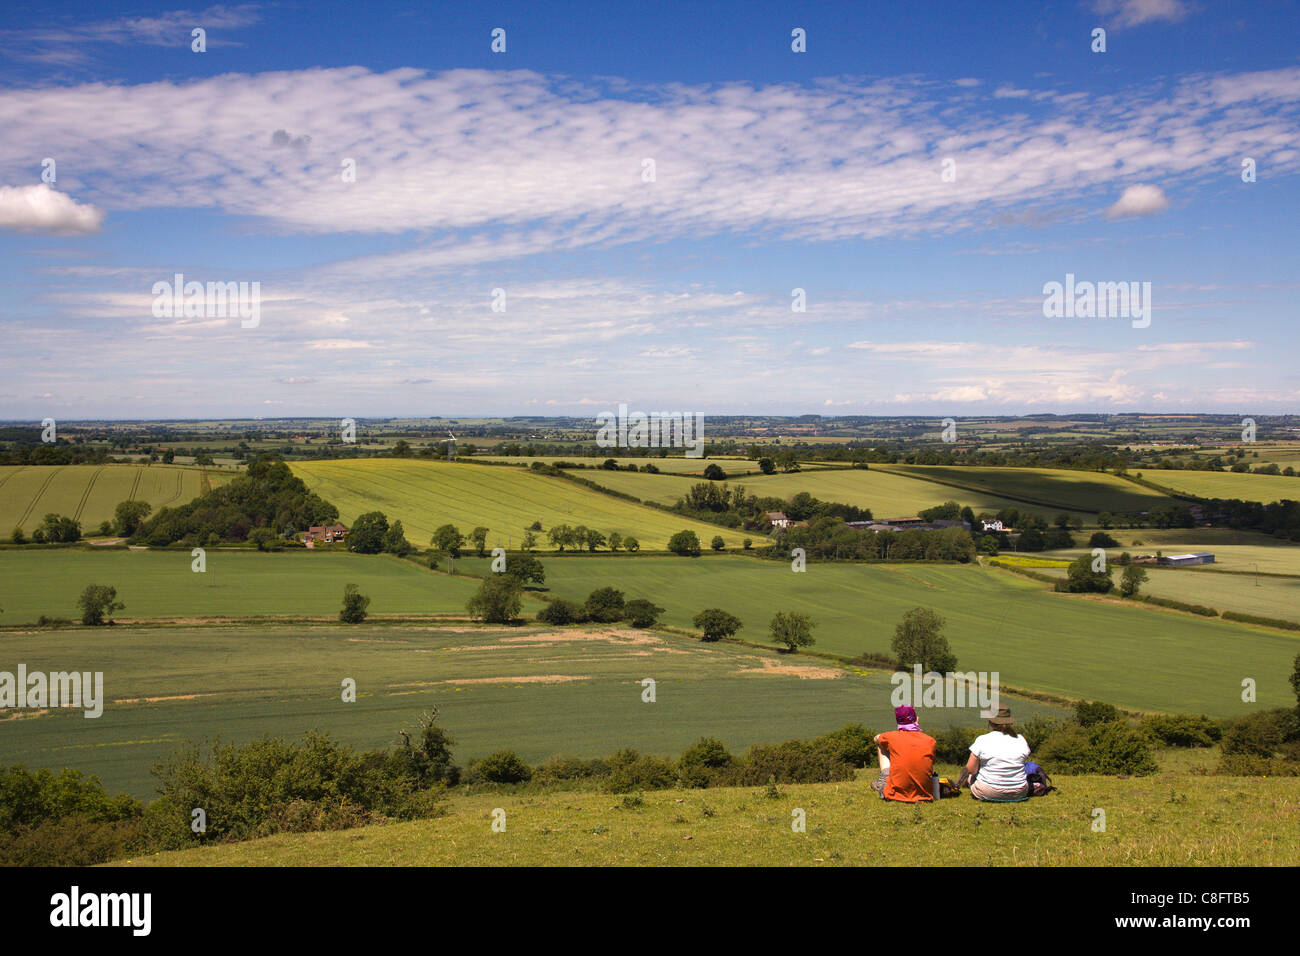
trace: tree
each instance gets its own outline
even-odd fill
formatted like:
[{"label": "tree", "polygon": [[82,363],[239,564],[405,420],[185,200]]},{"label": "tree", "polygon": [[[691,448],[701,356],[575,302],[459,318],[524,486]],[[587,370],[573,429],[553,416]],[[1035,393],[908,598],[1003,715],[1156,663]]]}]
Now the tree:
[{"label": "tree", "polygon": [[585,533],[585,542],[589,551],[594,552],[600,547],[606,544],[606,539],[604,535],[595,529],[588,529]]},{"label": "tree", "polygon": [[1091,536],[1088,543],[1088,548],[1114,548],[1119,547],[1119,541],[1104,531],[1098,531]]},{"label": "tree", "polygon": [[590,620],[602,623],[610,623],[622,620],[625,615],[625,603],[623,591],[607,586],[593,591],[589,596],[584,607]]},{"label": "tree", "polygon": [[1097,518],[1099,527],[1103,529],[1111,529],[1113,522],[1113,517],[1111,513],[1107,511],[1103,511],[1099,513]]},{"label": "tree", "polygon": [[173,464],[175,457],[175,451],[171,449],[167,449],[162,456],[162,463]]},{"label": "tree", "polygon": [[692,622],[693,626],[703,632],[702,641],[713,642],[733,635],[743,627],[743,622],[731,614],[720,609],[713,608],[701,611],[694,617]]},{"label": "tree", "polygon": [[464,543],[464,537],[453,524],[444,524],[436,529],[430,543],[438,550],[449,553],[454,557],[460,557],[460,550]]},{"label": "tree", "polygon": [[1120,592],[1123,597],[1132,597],[1138,593],[1141,585],[1147,581],[1148,576],[1146,570],[1139,565],[1130,564],[1125,567],[1121,577]]},{"label": "tree", "polygon": [[668,542],[668,550],[679,555],[690,556],[698,556],[701,552],[701,546],[697,535],[692,530],[683,530],[673,535]]},{"label": "tree", "polygon": [[565,546],[571,542],[573,533],[573,529],[566,524],[552,526],[547,533],[550,543],[561,552],[565,551]]},{"label": "tree", "polygon": [[370,603],[370,598],[359,593],[358,585],[349,582],[345,586],[342,609],[339,614],[339,620],[344,623],[355,624],[363,622],[367,615],[367,609]]},{"label": "tree", "polygon": [[268,551],[277,552],[283,549],[282,543],[271,528],[261,527],[253,529],[249,534],[247,539],[256,545],[258,551]]},{"label": "tree", "polygon": [[619,470],[618,462],[612,458],[606,458],[600,467],[605,470],[610,470],[615,471]]},{"label": "tree", "polygon": [[1090,554],[1085,554],[1074,560],[1067,569],[1067,590],[1076,593],[1108,593],[1113,587],[1110,568],[1108,564],[1104,571],[1093,571],[1091,566],[1093,559]]},{"label": "tree", "polygon": [[720,466],[715,463],[710,463],[702,473],[702,477],[710,481],[717,481],[726,480],[727,476],[725,472]]},{"label": "tree", "polygon": [[630,536],[623,540],[623,547],[629,552],[635,552],[639,551],[639,542],[637,538]]},{"label": "tree", "polygon": [[505,569],[502,573],[510,576],[516,579],[522,587],[532,583],[540,586],[544,584],[545,578],[544,568],[540,560],[530,554],[520,554],[508,558]]},{"label": "tree", "polygon": [[412,546],[405,537],[402,524],[400,520],[394,522],[383,537],[383,551],[393,554],[399,557],[405,557],[413,550]]},{"label": "tree", "polygon": [[807,615],[791,612],[777,612],[770,621],[769,626],[772,641],[786,645],[787,653],[796,653],[798,648],[813,645],[815,641],[811,635],[813,623]]},{"label": "tree", "polygon": [[470,617],[488,623],[504,624],[513,621],[518,615],[522,605],[520,584],[514,577],[507,575],[493,575],[483,581],[475,595],[471,597],[466,606]]},{"label": "tree", "polygon": [[386,516],[381,512],[375,511],[360,515],[355,521],[346,538],[348,550],[362,554],[376,554],[382,552],[384,545],[384,538],[389,529]]},{"label": "tree", "polygon": [[476,526],[471,532],[469,536],[475,547],[477,555],[482,558],[486,553],[486,543],[489,532],[489,528],[482,526]]},{"label": "tree", "polygon": [[711,548],[715,551],[722,551],[725,547],[724,539],[719,535],[715,535],[711,541]]},{"label": "tree", "polygon": [[10,539],[11,543],[19,545],[27,543],[27,539],[22,528],[17,526],[11,531]]},{"label": "tree", "polygon": [[748,550],[752,549],[753,543],[751,538],[745,537],[742,542],[742,546],[744,550]]},{"label": "tree", "polygon": [[770,475],[776,473],[776,466],[772,459],[768,457],[758,459],[758,466],[763,475]]},{"label": "tree", "polygon": [[537,615],[537,621],[552,625],[565,625],[575,623],[581,623],[587,620],[586,613],[582,605],[570,600],[559,598],[548,603]]},{"label": "tree", "polygon": [[535,534],[532,530],[526,530],[521,543],[522,550],[530,553],[536,546],[537,542],[537,538]]},{"label": "tree", "polygon": [[1054,524],[1059,528],[1064,530],[1069,528],[1071,520],[1071,516],[1067,513],[1059,513],[1054,519]]},{"label": "tree", "polygon": [[126,537],[132,536],[152,511],[149,502],[134,500],[121,501],[116,507],[114,514],[113,533]]},{"label": "tree", "polygon": [[1297,699],[1297,708],[1300,712],[1300,654],[1298,654],[1293,663],[1293,671],[1290,677],[1290,682]]},{"label": "tree", "polygon": [[621,535],[617,531],[611,532],[608,538],[608,546],[611,552],[617,552],[622,544],[623,540]]},{"label": "tree", "polygon": [[627,620],[636,628],[644,628],[653,626],[665,609],[657,606],[645,599],[634,599],[624,604],[624,612]]},{"label": "tree", "polygon": [[78,605],[82,611],[82,624],[90,626],[97,626],[105,623],[106,617],[111,623],[111,617],[114,611],[124,609],[125,605],[117,600],[116,588],[109,586],[91,584],[86,586],[78,600]]},{"label": "tree", "polygon": [[948,673],[955,671],[957,662],[947,639],[941,633],[945,623],[944,619],[931,608],[915,607],[905,613],[897,627],[891,644],[899,670],[910,670],[919,663],[925,673],[935,672]]}]

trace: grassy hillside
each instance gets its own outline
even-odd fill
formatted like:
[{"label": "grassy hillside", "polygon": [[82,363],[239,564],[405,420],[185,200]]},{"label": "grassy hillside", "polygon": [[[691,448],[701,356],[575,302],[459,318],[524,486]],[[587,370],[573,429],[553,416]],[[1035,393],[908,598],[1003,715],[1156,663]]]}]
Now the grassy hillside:
[{"label": "grassy hillside", "polygon": [[1098,698],[1135,709],[1177,712],[1192,710],[1218,716],[1238,715],[1252,707],[1239,699],[1242,676],[1258,679],[1260,706],[1283,706],[1295,701],[1286,677],[1300,648],[1300,637],[1154,609],[1091,601],[1051,592],[1049,587],[1000,570],[970,566],[809,564],[806,573],[792,573],[789,564],[741,557],[707,555],[700,558],[553,558],[545,560],[546,582],[552,593],[581,600],[596,587],[611,583],[630,597],[647,597],[666,609],[664,623],[690,629],[693,616],[706,607],[721,607],[744,621],[741,640],[768,642],[768,622],[777,610],[807,613],[815,622],[816,650],[854,656],[868,651],[889,652],[894,628],[908,608],[930,606],[947,619],[946,633],[963,670],[1000,671],[1002,683],[1074,697]]},{"label": "grassy hillside", "polygon": [[[1300,806],[1300,779],[1218,778],[1177,773],[1129,779],[1094,776],[1056,777],[1061,792],[1019,804],[984,804],[964,796],[918,807],[880,801],[862,776],[854,782],[781,786],[777,798],[766,797],[764,788],[656,791],[628,807],[621,796],[586,792],[522,796],[486,793],[455,797],[446,817],[337,832],[283,835],[250,842],[153,855],[128,862],[137,865],[190,866],[326,866],[349,865],[559,866],[915,866],[919,861],[938,866],[1294,866],[1300,863],[1300,846],[1293,836]],[[492,812],[505,811],[506,832],[491,831]],[[805,833],[792,832],[794,810],[806,813]],[[1105,832],[1093,831],[1097,809],[1105,811]]]},{"label": "grassy hillside", "polygon": [[489,546],[517,547],[525,528],[539,519],[545,529],[561,523],[586,525],[607,535],[613,531],[637,537],[643,550],[664,550],[671,535],[685,528],[694,529],[704,542],[721,533],[729,546],[738,547],[744,535],[675,516],[603,494],[562,479],[538,474],[523,468],[390,459],[293,463],[290,467],[316,492],[338,506],[345,524],[367,511],[382,510],[390,521],[401,520],[409,540],[424,547],[440,524],[453,523],[465,534],[477,525],[490,527]]},{"label": "grassy hillside", "polygon": [[[888,674],[830,667],[813,659],[789,660],[768,652],[616,627],[570,629],[364,626],[161,627],[0,632],[0,660],[41,671],[78,670],[103,671],[107,702],[99,719],[85,719],[80,711],[16,712],[0,722],[0,765],[21,762],[33,767],[73,767],[100,776],[108,787],[147,797],[154,787],[149,768],[181,739],[217,736],[240,741],[265,733],[291,737],[315,727],[362,748],[388,747],[432,705],[441,708],[440,722],[454,735],[458,763],[508,746],[533,763],[558,753],[597,758],[629,745],[646,752],[676,755],[703,736],[717,736],[735,751],[754,743],[815,736],[854,721],[882,729],[892,716]],[[978,724],[974,710],[939,711],[927,725]],[[650,677],[658,683],[655,703],[643,703],[641,679]],[[357,702],[341,702],[341,680],[357,681]],[[1022,717],[1055,710],[1026,702],[1013,704]]]},{"label": "grassy hillside", "polygon": [[[45,514],[52,512],[76,518],[82,525],[83,533],[94,533],[103,520],[112,520],[116,504],[132,498],[149,502],[155,512],[164,506],[184,503],[201,494],[202,469],[160,465],[144,466],[122,465],[71,465],[67,466],[0,466],[0,527],[5,535],[16,526],[29,532],[40,524]],[[232,474],[208,473],[211,482],[220,483],[232,479]]]},{"label": "grassy hillside", "polygon": [[33,622],[42,615],[80,620],[76,599],[88,583],[113,585],[126,606],[118,618],[132,619],[228,616],[337,616],[346,582],[358,583],[362,593],[372,598],[371,614],[465,614],[465,603],[477,588],[478,581],[432,572],[388,555],[356,555],[345,552],[305,551],[275,553],[207,549],[205,574],[193,572],[190,551],[132,551],[116,549],[0,551],[0,624],[12,625]]},{"label": "grassy hillside", "polygon": [[[1300,622],[1300,577],[1284,577],[1232,575],[1202,569],[1148,567],[1148,581],[1142,585],[1141,593],[1227,611]],[[1042,571],[1055,577],[1066,577],[1065,569],[1048,569]],[[1113,576],[1118,583],[1119,570]]]},{"label": "grassy hillside", "polygon": [[[1133,554],[1163,552],[1167,555],[1192,551],[1209,551],[1215,555],[1214,569],[1225,570],[1300,575],[1300,544],[1276,539],[1259,533],[1212,528],[1162,530],[1148,529],[1113,529],[1107,533],[1120,542],[1120,550],[1126,550]],[[1086,552],[1086,547],[1045,553],[1050,556],[1073,557]],[[1088,535],[1075,535],[1080,544],[1086,544]]]},{"label": "grassy hillside", "polygon": [[892,465],[881,467],[896,473],[1031,501],[1058,511],[1119,512],[1146,511],[1175,503],[1168,496],[1149,490],[1112,474],[1059,469]]},{"label": "grassy hillside", "polygon": [[1284,499],[1300,500],[1300,478],[1279,476],[1221,472],[1166,470],[1149,470],[1142,473],[1146,480],[1179,493],[1207,498],[1237,499],[1269,503]]}]

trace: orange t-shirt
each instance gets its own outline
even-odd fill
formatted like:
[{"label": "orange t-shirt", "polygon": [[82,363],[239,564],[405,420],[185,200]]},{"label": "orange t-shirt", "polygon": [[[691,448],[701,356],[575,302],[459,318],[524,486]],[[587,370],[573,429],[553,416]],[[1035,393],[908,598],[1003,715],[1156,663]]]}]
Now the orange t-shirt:
[{"label": "orange t-shirt", "polygon": [[931,778],[936,750],[936,740],[930,736],[920,731],[895,731],[882,734],[881,739],[890,763],[888,779],[883,792],[886,799],[907,802],[923,802],[932,801]]}]

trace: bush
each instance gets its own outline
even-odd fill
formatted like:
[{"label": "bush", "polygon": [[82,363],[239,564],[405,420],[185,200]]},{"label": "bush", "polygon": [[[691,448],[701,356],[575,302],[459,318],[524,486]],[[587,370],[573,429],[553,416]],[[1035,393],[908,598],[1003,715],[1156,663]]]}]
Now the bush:
[{"label": "bush", "polygon": [[701,611],[693,618],[692,625],[703,632],[702,640],[708,642],[716,641],[726,637],[730,637],[743,627],[743,622],[734,616],[720,609],[713,608]]},{"label": "bush", "polygon": [[1222,736],[1222,752],[1226,755],[1247,755],[1268,758],[1283,754],[1287,744],[1300,738],[1300,722],[1294,709],[1278,709],[1263,712],[1253,716],[1238,719],[1229,726]]},{"label": "bush", "polygon": [[701,546],[697,535],[693,531],[683,530],[673,535],[668,542],[668,550],[676,554],[686,556],[699,556],[701,552]]},{"label": "bush", "polygon": [[744,538],[742,542],[742,546],[744,550],[748,550],[752,549],[753,544],[752,539],[748,538]]},{"label": "bush", "polygon": [[1120,546],[1120,542],[1104,531],[1098,531],[1091,536],[1088,543],[1088,548],[1116,548]]},{"label": "bush", "polygon": [[815,739],[814,744],[820,748],[824,748],[841,760],[857,768],[868,766],[875,757],[877,749],[874,739],[875,734],[860,724],[851,724]]},{"label": "bush", "polygon": [[345,584],[343,604],[339,614],[339,620],[344,623],[357,624],[363,622],[367,615],[367,610],[371,598],[360,594],[358,586],[353,583]]},{"label": "bush", "polygon": [[509,623],[516,619],[522,607],[520,583],[516,578],[504,575],[494,575],[484,580],[475,595],[471,597],[466,606],[470,618],[481,620],[486,623],[501,624]]},{"label": "bush", "polygon": [[1300,761],[1261,756],[1254,754],[1237,753],[1223,755],[1214,771],[1215,775],[1234,776],[1266,776],[1271,777],[1300,776]]},{"label": "bush", "polygon": [[741,786],[758,786],[773,780],[777,783],[812,783],[850,780],[854,778],[854,767],[844,756],[839,748],[828,742],[792,740],[777,745],[756,745],[750,748],[730,783]]},{"label": "bush", "polygon": [[677,783],[676,763],[665,758],[643,755],[632,749],[623,749],[610,756],[607,760],[610,772],[605,788],[608,792],[623,793],[645,790],[667,789]]},{"label": "bush", "polygon": [[634,628],[643,628],[650,627],[657,623],[659,615],[663,613],[665,609],[657,606],[645,599],[636,599],[625,603],[624,608],[626,618]]},{"label": "bush", "polygon": [[721,551],[725,549],[725,543],[723,537],[715,535],[711,540],[711,549],[715,551]]},{"label": "bush", "polygon": [[547,783],[563,781],[584,780],[610,776],[610,767],[604,759],[589,760],[573,757],[555,756],[547,760],[533,768],[533,781],[540,783]]},{"label": "bush", "polygon": [[1080,701],[1075,704],[1075,718],[1082,727],[1090,727],[1099,723],[1118,721],[1120,717],[1118,710],[1112,705],[1101,702],[1094,702]]},{"label": "bush", "polygon": [[533,775],[532,769],[518,757],[516,753],[510,750],[502,750],[489,755],[476,762],[471,762],[467,772],[471,780],[481,780],[485,782],[511,784],[525,782],[531,779]]},{"label": "bush", "polygon": [[1048,768],[1049,772],[1070,774],[1145,775],[1154,773],[1159,769],[1150,750],[1150,740],[1144,732],[1121,721],[1114,721],[1086,727],[1075,725],[1065,727],[1047,739],[1038,751],[1038,761]]},{"label": "bush", "polygon": [[582,605],[567,599],[559,598],[551,601],[543,609],[537,613],[537,620],[543,623],[559,626],[585,622],[588,618]]},{"label": "bush", "polygon": [[1154,739],[1165,746],[1180,747],[1210,747],[1222,738],[1222,731],[1218,724],[1205,715],[1183,714],[1174,715],[1152,715],[1143,720],[1141,727]]},{"label": "bush", "polygon": [[585,606],[585,613],[591,621],[603,623],[611,623],[623,620],[625,615],[625,601],[623,592],[615,588],[606,586],[593,591],[587,599]]},{"label": "bush", "polygon": [[683,752],[678,763],[681,780],[685,786],[695,788],[707,787],[716,784],[734,764],[735,759],[727,750],[721,741],[711,738],[703,738]]},{"label": "bush", "polygon": [[964,766],[970,757],[970,747],[976,738],[986,731],[977,727],[950,727],[932,734],[936,741],[936,761]]},{"label": "bush", "polygon": [[124,609],[125,605],[116,600],[117,595],[115,587],[91,584],[86,586],[78,600],[78,605],[82,612],[82,625],[95,626],[104,624],[107,617],[110,621],[114,611]]}]

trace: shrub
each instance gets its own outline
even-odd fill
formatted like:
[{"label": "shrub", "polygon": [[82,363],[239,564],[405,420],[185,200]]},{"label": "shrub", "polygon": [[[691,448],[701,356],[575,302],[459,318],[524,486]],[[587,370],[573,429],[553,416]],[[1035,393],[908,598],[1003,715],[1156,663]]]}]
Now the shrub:
[{"label": "shrub", "polygon": [[833,744],[798,740],[791,740],[777,745],[756,745],[750,748],[730,782],[739,786],[755,786],[765,784],[774,779],[778,783],[801,783],[832,782],[854,779],[854,767]]},{"label": "shrub", "polygon": [[516,578],[504,575],[494,575],[484,580],[475,594],[467,603],[466,608],[471,618],[481,620],[486,623],[503,624],[516,620],[522,606],[520,583]]},{"label": "shrub", "polygon": [[1166,746],[1181,747],[1209,747],[1222,738],[1222,730],[1215,722],[1205,715],[1183,714],[1174,715],[1150,715],[1142,723],[1142,728],[1154,739]]},{"label": "shrub", "polygon": [[1075,725],[1067,726],[1045,740],[1038,753],[1039,761],[1052,772],[1083,774],[1144,775],[1156,772],[1158,768],[1150,749],[1150,740],[1144,732],[1121,721],[1114,721],[1086,727]]},{"label": "shrub", "polygon": [[585,613],[591,621],[603,623],[612,623],[622,620],[625,615],[625,601],[623,592],[612,587],[606,586],[593,591],[587,599],[585,606]]},{"label": "shrub", "polygon": [[838,730],[816,738],[813,743],[820,748],[827,748],[829,752],[845,762],[855,767],[866,767],[875,757],[877,748],[874,739],[874,733],[859,724],[850,724]]},{"label": "shrub", "polygon": [[936,762],[950,763],[964,766],[970,757],[970,747],[974,740],[986,731],[977,727],[950,727],[932,734],[936,741]]},{"label": "shrub", "polygon": [[541,783],[563,781],[582,780],[610,776],[610,767],[604,759],[589,760],[573,757],[555,756],[547,760],[533,768],[533,781]]},{"label": "shrub", "polygon": [[723,538],[716,534],[711,540],[711,549],[715,551],[721,551],[725,549],[725,543]]},{"label": "shrub", "polygon": [[606,759],[611,772],[604,788],[609,792],[624,793],[640,790],[666,789],[673,786],[677,779],[676,764],[665,758],[643,755],[630,748],[621,750]]},{"label": "shrub", "polygon": [[585,622],[588,618],[582,605],[567,599],[560,598],[553,600],[537,613],[537,620],[544,623],[558,626]]},{"label": "shrub", "polygon": [[624,612],[628,621],[636,628],[644,628],[653,626],[665,609],[657,606],[645,599],[635,599],[624,604]]},{"label": "shrub", "polygon": [[753,544],[752,539],[748,538],[744,538],[742,542],[742,546],[744,550],[748,550],[752,549]]},{"label": "shrub", "polygon": [[339,614],[339,620],[344,623],[356,624],[363,622],[367,615],[370,598],[359,593],[358,585],[350,583],[345,585],[342,609]]},{"label": "shrub", "polygon": [[1270,758],[1283,752],[1286,744],[1300,738],[1300,722],[1294,709],[1276,709],[1239,719],[1230,725],[1222,737],[1222,752],[1226,755],[1239,754]]},{"label": "shrub", "polygon": [[623,547],[630,552],[638,552],[640,546],[637,538],[629,536],[623,540]]},{"label": "shrub", "polygon": [[107,617],[110,621],[114,611],[124,609],[125,605],[116,600],[117,595],[115,587],[91,584],[86,586],[78,600],[78,605],[82,612],[82,625],[95,626],[104,624]]},{"label": "shrub", "polygon": [[700,788],[715,785],[734,764],[735,759],[727,750],[721,741],[711,738],[703,738],[682,753],[678,763],[680,776],[683,783],[686,787]]},{"label": "shrub", "polygon": [[676,554],[686,556],[699,556],[701,552],[701,547],[698,537],[694,531],[684,530],[673,535],[668,542],[668,550]]},{"label": "shrub", "polygon": [[730,637],[743,627],[743,622],[734,616],[720,609],[713,608],[701,611],[693,618],[692,625],[703,632],[702,640],[708,642],[716,641],[726,637]]},{"label": "shrub", "polygon": [[1075,718],[1082,727],[1090,727],[1096,724],[1116,721],[1120,719],[1119,711],[1112,705],[1101,702],[1094,702],[1080,701],[1075,704]]},{"label": "shrub", "polygon": [[1072,593],[1107,593],[1113,588],[1113,582],[1110,575],[1110,568],[1108,564],[1105,571],[1092,571],[1093,558],[1089,553],[1076,558],[1068,567],[1066,588]]},{"label": "shrub", "polygon": [[1088,543],[1088,548],[1116,548],[1120,546],[1120,542],[1104,531],[1098,531],[1091,536]]},{"label": "shrub", "polygon": [[534,771],[512,750],[502,750],[489,755],[476,762],[470,763],[469,777],[487,782],[511,784],[525,782],[532,778]]}]

